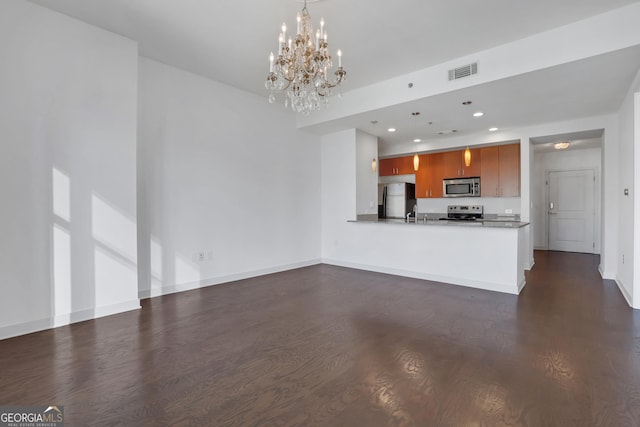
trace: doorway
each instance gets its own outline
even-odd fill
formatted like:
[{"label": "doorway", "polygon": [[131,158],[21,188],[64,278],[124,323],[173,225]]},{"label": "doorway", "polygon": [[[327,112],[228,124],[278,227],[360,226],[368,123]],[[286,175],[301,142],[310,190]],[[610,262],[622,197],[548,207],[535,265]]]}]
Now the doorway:
[{"label": "doorway", "polygon": [[[531,206],[530,215],[534,249],[600,254],[602,234],[602,193],[603,129],[535,137],[530,139],[532,159],[531,166]],[[554,208],[550,210],[550,203],[554,203]]]},{"label": "doorway", "polygon": [[549,171],[547,177],[548,246],[549,250],[588,253],[595,253],[596,248],[594,235],[595,217],[595,171],[591,169],[578,170]]}]

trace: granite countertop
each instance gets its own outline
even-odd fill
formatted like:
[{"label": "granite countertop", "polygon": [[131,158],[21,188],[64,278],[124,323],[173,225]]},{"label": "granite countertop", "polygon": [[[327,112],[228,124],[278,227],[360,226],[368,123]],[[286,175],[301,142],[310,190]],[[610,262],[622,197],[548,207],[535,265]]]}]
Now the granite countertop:
[{"label": "granite countertop", "polygon": [[530,224],[527,222],[522,222],[516,217],[510,217],[490,216],[482,220],[469,221],[451,220],[440,220],[439,217],[446,217],[446,215],[434,215],[430,214],[424,215],[419,214],[417,224],[412,217],[410,223],[403,219],[388,218],[380,219],[375,215],[359,215],[357,220],[351,220],[347,222],[365,223],[400,224],[415,226],[418,225],[435,226],[452,226],[473,227],[496,228],[521,228]]}]

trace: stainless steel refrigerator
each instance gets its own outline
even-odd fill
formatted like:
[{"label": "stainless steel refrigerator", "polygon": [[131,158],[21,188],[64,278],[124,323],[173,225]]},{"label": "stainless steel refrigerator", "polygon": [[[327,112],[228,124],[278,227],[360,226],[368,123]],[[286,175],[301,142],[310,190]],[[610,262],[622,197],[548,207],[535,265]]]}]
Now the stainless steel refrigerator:
[{"label": "stainless steel refrigerator", "polygon": [[406,218],[407,213],[413,212],[416,204],[415,191],[415,184],[411,183],[391,183],[389,184],[380,184],[378,189],[379,197],[379,217],[384,218]]}]

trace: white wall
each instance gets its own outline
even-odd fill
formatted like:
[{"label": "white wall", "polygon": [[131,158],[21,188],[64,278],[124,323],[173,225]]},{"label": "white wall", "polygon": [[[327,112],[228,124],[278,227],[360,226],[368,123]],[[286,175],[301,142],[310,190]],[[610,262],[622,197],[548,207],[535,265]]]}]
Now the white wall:
[{"label": "white wall", "polygon": [[[634,188],[640,188],[640,149],[637,147],[640,147],[640,71],[636,79],[636,84],[633,90],[635,91],[634,96]],[[640,274],[640,222],[637,215],[634,215],[634,285],[632,307],[636,308],[640,308],[640,280],[637,279]],[[640,212],[640,198],[635,198],[634,194],[634,212]]]},{"label": "white wall", "polygon": [[377,192],[378,176],[378,167],[374,173],[371,167],[372,159],[377,159],[378,155],[378,138],[362,131],[356,129],[356,164],[357,214],[377,214],[378,210],[378,196]]},{"label": "white wall", "polygon": [[[138,194],[139,217],[140,295],[146,297],[317,263],[320,257],[320,146],[318,137],[296,130],[294,114],[280,106],[268,104],[265,99],[142,57],[140,65]],[[205,252],[204,261],[196,258],[198,252]]]},{"label": "white wall", "polygon": [[0,192],[3,202],[0,216],[0,338],[139,307],[137,296],[136,211],[136,121],[137,99],[137,43],[24,1],[5,0],[0,3],[0,145]]},{"label": "white wall", "polygon": [[[640,307],[640,290],[636,294],[636,288],[640,289],[640,284],[635,285],[634,268],[640,268],[640,262],[636,260],[639,241],[634,240],[634,234],[638,225],[634,216],[636,199],[634,190],[640,176],[635,169],[635,157],[637,153],[636,144],[640,142],[640,130],[636,126],[640,112],[635,104],[637,94],[640,90],[640,71],[626,96],[618,113],[619,127],[619,159],[617,171],[619,178],[619,183],[616,193],[619,206],[619,213],[618,217],[619,229],[618,239],[619,243],[617,261],[617,271],[616,280],[629,303],[635,307]],[[624,196],[624,189],[629,189],[629,196]]]},{"label": "white wall", "polygon": [[547,232],[547,206],[546,181],[548,172],[553,171],[593,169],[596,177],[596,192],[594,200],[596,211],[594,221],[596,225],[594,237],[596,245],[595,249],[596,253],[600,253],[601,247],[600,231],[601,221],[601,180],[602,148],[591,148],[587,149],[570,149],[565,151],[543,152],[535,153],[532,179],[533,183],[532,204],[533,204],[531,220],[533,225],[534,239],[534,247],[538,249],[548,249]]},{"label": "white wall", "polygon": [[323,136],[321,154],[322,182],[321,199],[322,221],[322,254],[330,253],[339,243],[335,236],[339,235],[342,227],[346,226],[346,220],[356,220],[357,203],[356,176],[355,172],[356,154],[356,131],[351,129]]}]

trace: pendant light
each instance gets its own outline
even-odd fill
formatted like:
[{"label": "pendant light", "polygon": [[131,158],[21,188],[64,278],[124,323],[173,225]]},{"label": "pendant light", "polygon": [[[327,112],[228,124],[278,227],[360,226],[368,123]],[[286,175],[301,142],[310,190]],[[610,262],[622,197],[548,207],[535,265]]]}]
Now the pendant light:
[{"label": "pendant light", "polygon": [[464,152],[464,162],[466,167],[469,167],[471,164],[471,153],[469,148],[468,145]]},{"label": "pendant light", "polygon": [[[413,164],[414,170],[416,173],[419,169],[419,165],[420,161],[417,152],[414,155],[413,160]],[[421,112],[412,112],[411,114],[414,118],[417,124],[418,115],[419,117],[420,113]],[[414,142],[416,141],[415,139]]]},{"label": "pendant light", "polygon": [[377,162],[375,156],[372,160],[371,165],[372,172],[374,172],[375,173],[377,169]]}]

